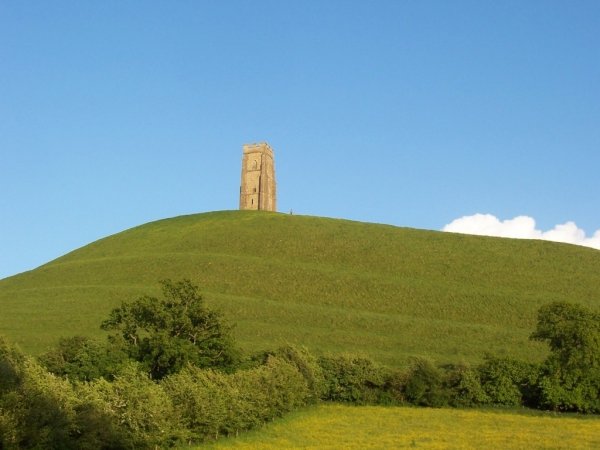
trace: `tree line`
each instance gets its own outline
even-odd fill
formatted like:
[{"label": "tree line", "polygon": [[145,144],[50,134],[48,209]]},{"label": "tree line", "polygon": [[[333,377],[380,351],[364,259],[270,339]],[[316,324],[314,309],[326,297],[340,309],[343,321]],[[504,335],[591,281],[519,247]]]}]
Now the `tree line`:
[{"label": "tree line", "polygon": [[580,305],[564,303],[552,303],[539,309],[537,326],[530,338],[549,344],[549,355],[540,365],[488,355],[480,365],[455,364],[439,366],[426,359],[416,358],[404,369],[393,369],[378,364],[367,357],[350,354],[315,356],[303,348],[288,346],[244,357],[232,338],[231,329],[219,314],[206,307],[197,287],[188,280],[174,282],[162,281],[162,298],[144,296],[113,309],[101,327],[109,332],[106,342],[102,342],[79,336],[60,339],[56,347],[37,358],[27,356],[4,338],[0,338],[0,448],[121,449],[167,447],[216,439],[249,430],[297,408],[320,401],[332,401],[363,404],[475,407],[483,406],[526,407],[600,414],[600,314]]}]

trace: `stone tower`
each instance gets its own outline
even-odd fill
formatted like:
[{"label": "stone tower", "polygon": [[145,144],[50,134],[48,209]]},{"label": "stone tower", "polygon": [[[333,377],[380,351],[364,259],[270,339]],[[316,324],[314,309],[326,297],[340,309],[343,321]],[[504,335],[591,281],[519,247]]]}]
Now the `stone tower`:
[{"label": "stone tower", "polygon": [[253,144],[247,144],[243,146],[243,153],[241,177],[240,198],[240,210],[255,210],[276,211],[276,188],[274,162],[273,149],[265,142]]}]

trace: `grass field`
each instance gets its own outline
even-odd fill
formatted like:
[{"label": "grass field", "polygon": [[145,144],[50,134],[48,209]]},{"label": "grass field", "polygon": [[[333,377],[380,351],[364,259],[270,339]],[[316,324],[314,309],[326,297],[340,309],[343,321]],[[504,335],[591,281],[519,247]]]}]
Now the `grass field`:
[{"label": "grass field", "polygon": [[323,405],[294,413],[263,428],[234,438],[223,439],[215,444],[198,447],[217,449],[235,448],[248,449],[281,449],[292,448],[315,449],[391,449],[395,448],[456,449],[589,449],[600,448],[600,417],[581,417],[528,412],[437,409],[394,407],[359,407],[336,405]]},{"label": "grass field", "polygon": [[245,350],[258,350],[286,343],[303,344],[315,353],[352,351],[369,355],[384,364],[403,365],[409,356],[429,356],[438,362],[479,361],[485,352],[537,361],[544,355],[545,347],[528,341],[540,305],[555,300],[577,301],[588,306],[600,306],[600,251],[557,243],[468,236],[333,219],[249,211],[226,211],[185,216],[149,223],[100,240],[57,259],[32,271],[0,280],[0,332],[33,354],[43,351],[61,336],[79,334],[100,336],[99,324],[112,308],[141,294],[158,294],[158,279],[187,277],[199,284],[209,305],[222,311],[229,321],[236,324],[235,336]]}]

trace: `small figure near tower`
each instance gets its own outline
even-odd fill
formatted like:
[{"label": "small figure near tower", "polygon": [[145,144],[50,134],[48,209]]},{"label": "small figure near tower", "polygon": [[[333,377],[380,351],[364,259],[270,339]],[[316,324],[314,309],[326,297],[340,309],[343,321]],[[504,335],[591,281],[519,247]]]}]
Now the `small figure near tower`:
[{"label": "small figure near tower", "polygon": [[240,210],[255,210],[276,211],[276,187],[274,161],[273,151],[269,144],[265,142],[251,144],[244,144],[243,150],[240,195]]}]

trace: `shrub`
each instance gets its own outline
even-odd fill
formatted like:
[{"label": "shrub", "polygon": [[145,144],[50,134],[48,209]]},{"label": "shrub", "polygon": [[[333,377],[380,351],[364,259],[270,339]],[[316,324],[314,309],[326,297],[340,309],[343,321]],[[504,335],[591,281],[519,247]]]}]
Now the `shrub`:
[{"label": "shrub", "polygon": [[[101,378],[92,382],[78,385],[78,393],[81,399],[78,409],[81,413],[79,426],[89,433],[83,440],[88,445],[96,444],[109,447],[114,445],[120,448],[144,448],[167,447],[188,437],[182,428],[180,419],[169,397],[161,386],[153,381],[134,364],[128,364],[112,383]],[[98,430],[97,424],[101,424],[107,428]]]},{"label": "shrub", "polygon": [[515,360],[508,358],[498,358],[487,355],[483,364],[479,366],[477,370],[481,380],[481,385],[491,404],[506,406],[516,406],[527,405],[536,403],[536,388],[538,369],[536,365]]},{"label": "shrub", "polygon": [[226,374],[207,369],[188,366],[180,372],[164,379],[162,384],[182,418],[185,425],[190,431],[193,439],[198,440],[216,439],[221,435],[236,435],[240,432],[259,426],[268,421],[307,403],[311,396],[306,380],[294,365],[282,358],[269,355],[263,365],[231,374]]},{"label": "shrub", "polygon": [[252,369],[239,371],[230,376],[231,390],[233,394],[232,405],[227,425],[224,431],[227,435],[236,434],[240,431],[253,428],[282,415],[296,408],[307,404],[310,394],[306,381],[302,375],[295,366],[281,358],[270,355],[263,365]]},{"label": "shrub", "polygon": [[282,358],[274,356],[269,356],[265,364],[255,369],[247,371],[239,371],[232,375],[234,385],[238,388],[242,402],[246,404],[246,409],[255,411],[253,416],[257,418],[259,423],[265,422],[306,404],[310,396],[309,388],[305,379],[296,366]]},{"label": "shrub", "polygon": [[309,403],[315,403],[325,394],[325,380],[323,370],[318,361],[305,347],[296,347],[291,345],[287,345],[278,349],[270,354],[274,356],[281,358],[294,366],[304,378],[306,382],[309,391],[309,395],[306,400]]},{"label": "shrub", "polygon": [[389,376],[388,371],[377,365],[370,359],[353,355],[343,355],[341,356],[326,356],[319,358],[318,362],[322,369],[325,380],[325,390],[322,398],[325,400],[347,402],[358,404],[373,404],[384,403],[389,397],[385,390],[386,382]]},{"label": "shrub", "polygon": [[17,421],[11,411],[5,410],[3,406],[0,405],[0,448],[7,449],[18,448],[18,434],[19,434]]},{"label": "shrub", "polygon": [[13,374],[18,372],[18,376],[12,380],[12,389],[2,392],[0,412],[0,432],[2,440],[1,448],[29,448],[62,449],[76,448],[73,437],[76,431],[75,426],[75,407],[77,399],[74,394],[72,387],[69,383],[49,373],[30,358],[24,358],[18,367],[13,367]]},{"label": "shrub", "polygon": [[7,341],[4,337],[0,336],[0,395],[15,389],[18,387],[22,379],[25,360],[25,356],[18,348]]},{"label": "shrub", "polygon": [[409,374],[406,370],[395,369],[389,372],[383,389],[389,397],[389,404],[401,404],[406,403],[405,390]]},{"label": "shrub", "polygon": [[485,404],[490,402],[490,399],[484,390],[481,384],[480,374],[476,369],[464,364],[446,367],[445,385],[449,391],[449,405],[456,407],[471,407]]},{"label": "shrub", "polygon": [[445,387],[443,381],[443,372],[427,359],[418,358],[413,361],[409,370],[406,383],[404,390],[404,395],[407,401],[413,404],[421,406],[438,407],[443,406],[447,404],[450,396],[448,391]]},{"label": "shrub", "polygon": [[189,430],[191,439],[197,440],[218,439],[219,435],[227,428],[227,421],[235,420],[236,412],[233,408],[236,394],[230,382],[231,376],[209,369],[202,369],[189,365],[183,370],[164,379],[162,384],[166,392],[172,400],[183,421],[184,426]]}]

